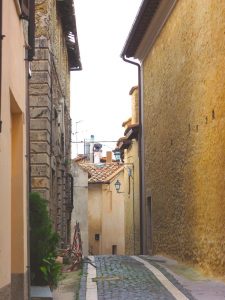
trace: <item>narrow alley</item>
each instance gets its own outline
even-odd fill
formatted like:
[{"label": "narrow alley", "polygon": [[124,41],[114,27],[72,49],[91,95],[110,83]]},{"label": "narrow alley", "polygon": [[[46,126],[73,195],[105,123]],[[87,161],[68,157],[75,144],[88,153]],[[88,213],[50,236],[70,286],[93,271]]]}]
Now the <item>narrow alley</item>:
[{"label": "narrow alley", "polygon": [[84,260],[82,275],[78,293],[76,288],[72,285],[70,279],[69,287],[70,291],[68,293],[68,286],[62,287],[55,292],[53,299],[56,300],[62,299],[71,300],[77,299],[82,300],[110,300],[121,300],[125,299],[134,300],[170,300],[174,299],[181,300],[221,300],[225,299],[225,282],[204,276],[197,270],[173,260],[160,256],[130,256],[102,255],[100,256],[90,256]]},{"label": "narrow alley", "polygon": [[225,300],[225,75],[225,0],[97,0],[0,0],[0,264],[0,300],[208,300]]}]

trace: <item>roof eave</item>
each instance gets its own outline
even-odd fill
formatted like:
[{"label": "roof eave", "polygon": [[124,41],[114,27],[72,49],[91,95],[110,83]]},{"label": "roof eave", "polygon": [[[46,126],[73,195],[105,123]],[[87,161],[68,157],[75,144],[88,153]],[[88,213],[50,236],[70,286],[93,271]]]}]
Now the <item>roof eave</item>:
[{"label": "roof eave", "polygon": [[[128,57],[126,58],[134,57],[136,51],[148,27],[149,23],[153,17],[156,10],[161,0],[143,0],[135,19],[127,38],[126,43],[125,41],[124,47],[121,53],[121,57]],[[151,12],[150,14],[148,13]]]},{"label": "roof eave", "polygon": [[169,17],[175,6],[178,0],[143,0],[142,4],[126,41],[123,49],[121,55],[122,59],[131,57],[142,61],[153,46],[156,40]]},{"label": "roof eave", "polygon": [[82,66],[80,56],[79,46],[77,34],[76,22],[74,5],[73,0],[66,0],[62,1],[58,0],[57,3],[57,8],[61,16],[62,25],[65,39],[67,48],[68,58],[69,67],[70,71],[81,70],[82,70]]}]

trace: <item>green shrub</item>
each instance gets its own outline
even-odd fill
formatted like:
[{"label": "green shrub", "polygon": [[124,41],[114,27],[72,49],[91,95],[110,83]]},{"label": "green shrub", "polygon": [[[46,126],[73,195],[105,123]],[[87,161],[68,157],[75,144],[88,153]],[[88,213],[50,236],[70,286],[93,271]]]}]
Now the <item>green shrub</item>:
[{"label": "green shrub", "polygon": [[61,264],[56,262],[54,257],[51,252],[48,257],[47,257],[42,260],[42,264],[40,268],[40,269],[43,274],[43,276],[46,281],[52,287],[57,287],[58,281],[60,280],[61,276]]},{"label": "green shrub", "polygon": [[53,231],[52,224],[48,213],[47,206],[47,202],[37,193],[31,193],[30,196],[30,253],[31,275],[31,283],[34,285],[49,285],[54,288],[57,284],[61,270],[60,265],[56,261],[57,252],[56,252],[59,239],[57,233]]}]

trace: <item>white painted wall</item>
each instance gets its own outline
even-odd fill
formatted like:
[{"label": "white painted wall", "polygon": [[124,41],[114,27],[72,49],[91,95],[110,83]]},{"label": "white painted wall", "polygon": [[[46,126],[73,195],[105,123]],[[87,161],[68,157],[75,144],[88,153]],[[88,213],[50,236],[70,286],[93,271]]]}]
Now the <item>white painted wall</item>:
[{"label": "white painted wall", "polygon": [[74,231],[74,227],[77,221],[80,225],[81,236],[83,251],[83,255],[86,256],[88,255],[88,173],[81,168],[76,162],[72,166],[72,175],[74,179],[73,192],[73,200],[74,208],[72,212],[71,221],[71,240],[72,242]]}]

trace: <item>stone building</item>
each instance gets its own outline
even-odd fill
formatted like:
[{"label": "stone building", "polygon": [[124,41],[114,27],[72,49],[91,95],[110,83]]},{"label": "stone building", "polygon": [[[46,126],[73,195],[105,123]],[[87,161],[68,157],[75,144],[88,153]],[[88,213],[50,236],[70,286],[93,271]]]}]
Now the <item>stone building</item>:
[{"label": "stone building", "polygon": [[28,190],[29,176],[28,153],[28,141],[27,137],[28,131],[26,124],[28,112],[27,107],[28,97],[27,99],[29,67],[29,60],[32,59],[33,31],[34,27],[33,10],[33,1],[24,1],[2,0],[0,2],[0,120],[0,299],[10,300],[13,299],[29,299],[29,264],[28,214]]},{"label": "stone building", "polygon": [[72,177],[70,174],[70,146],[71,130],[70,107],[70,71],[81,70],[81,66],[74,10],[74,5],[72,0],[62,1],[49,0],[43,1],[39,0],[35,2],[35,20],[36,24],[35,41],[35,56],[31,67],[32,71],[32,77],[30,81],[29,91],[30,105],[30,141],[31,163],[31,181],[32,191],[38,192],[48,201],[49,211],[55,228],[60,235],[62,247],[70,241],[70,218],[72,207]]},{"label": "stone building", "polygon": [[225,15],[224,1],[206,0],[202,1],[188,0],[156,0],[145,0],[142,4],[124,47],[122,54],[124,60],[136,63],[133,58],[139,59],[139,83],[141,99],[140,104],[142,119],[142,177],[143,181],[142,190],[142,227],[143,249],[144,253],[162,254],[173,257],[197,266],[207,273],[221,276],[225,276],[225,184],[224,177],[225,161],[224,157],[225,131],[225,108],[224,104],[225,90],[225,79],[224,75],[225,59],[224,49]]}]

